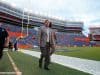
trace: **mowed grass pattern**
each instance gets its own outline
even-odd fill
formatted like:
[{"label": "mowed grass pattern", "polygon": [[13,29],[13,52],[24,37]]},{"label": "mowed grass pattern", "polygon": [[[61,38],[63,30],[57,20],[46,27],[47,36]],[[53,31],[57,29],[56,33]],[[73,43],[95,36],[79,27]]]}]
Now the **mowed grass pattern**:
[{"label": "mowed grass pattern", "polygon": [[[56,54],[59,54],[59,55],[72,56],[72,57],[78,57],[78,58],[91,59],[91,60],[97,60],[97,61],[100,61],[100,47],[68,47],[68,48],[67,47],[66,48],[64,47],[64,48],[60,48],[60,49],[69,50],[68,52],[66,51],[65,52],[62,51],[62,52],[60,51],[60,52],[56,52]],[[70,51],[71,50],[71,51]]]},{"label": "mowed grass pattern", "polygon": [[23,75],[91,75],[80,71],[68,68],[57,64],[52,63],[50,66],[51,70],[49,71],[43,70],[45,69],[40,69],[38,66],[38,59],[29,55],[24,54],[20,52],[10,52],[10,54],[15,62],[18,68],[19,68]]}]

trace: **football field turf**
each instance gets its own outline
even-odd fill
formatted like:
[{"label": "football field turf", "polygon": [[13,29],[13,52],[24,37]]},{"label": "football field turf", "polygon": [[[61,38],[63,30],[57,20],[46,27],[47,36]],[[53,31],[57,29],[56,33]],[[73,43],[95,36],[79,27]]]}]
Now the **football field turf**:
[{"label": "football field turf", "polygon": [[[44,70],[43,67],[41,70],[38,66],[38,58],[33,57],[29,55],[24,54],[20,52],[9,52],[10,57],[11,56],[15,63],[17,67],[22,73],[22,75],[89,75],[89,74],[76,70],[66,67],[59,65],[55,63],[52,63],[50,66],[51,70],[49,71]],[[12,66],[10,62],[6,52],[5,52],[2,60],[0,60],[0,72],[6,72],[10,71],[10,72],[14,71]]]},{"label": "football field turf", "polygon": [[0,61],[0,72],[13,72],[14,71],[9,59],[6,53],[4,53],[4,55],[2,59]]},{"label": "football field turf", "polygon": [[65,51],[56,52],[56,54],[62,55],[75,57],[87,59],[95,60],[100,61],[100,47],[67,47],[69,48],[65,47],[64,48],[60,48],[60,50],[64,50]]}]

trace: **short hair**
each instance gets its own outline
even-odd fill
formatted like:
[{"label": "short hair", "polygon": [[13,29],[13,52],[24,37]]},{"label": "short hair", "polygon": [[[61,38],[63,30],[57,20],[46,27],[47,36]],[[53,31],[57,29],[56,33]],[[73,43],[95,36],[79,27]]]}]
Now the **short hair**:
[{"label": "short hair", "polygon": [[46,19],[44,22],[45,23],[49,21],[49,20]]}]

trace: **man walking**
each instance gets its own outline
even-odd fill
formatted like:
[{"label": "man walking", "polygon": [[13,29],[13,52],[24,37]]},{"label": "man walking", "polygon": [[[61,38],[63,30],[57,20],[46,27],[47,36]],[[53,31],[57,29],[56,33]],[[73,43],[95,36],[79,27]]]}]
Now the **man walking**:
[{"label": "man walking", "polygon": [[[50,26],[50,22],[47,20],[45,20],[44,24],[45,25],[40,27],[39,36],[39,44],[41,52],[40,58],[39,61],[39,67],[42,68],[43,60],[44,59],[45,59],[44,62],[44,68],[45,70],[49,70],[48,65],[49,67],[50,61],[50,56],[52,53],[51,54],[52,51],[50,51],[50,46],[51,48],[53,43],[53,39],[52,36],[53,38],[52,33],[53,31]],[[53,51],[53,52],[54,52],[55,51]]]}]

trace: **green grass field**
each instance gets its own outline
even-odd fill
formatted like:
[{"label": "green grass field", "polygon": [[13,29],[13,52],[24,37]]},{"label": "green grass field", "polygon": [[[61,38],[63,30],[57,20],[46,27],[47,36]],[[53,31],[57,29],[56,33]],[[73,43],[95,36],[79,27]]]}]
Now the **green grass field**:
[{"label": "green grass field", "polygon": [[[76,70],[66,67],[60,65],[55,63],[52,63],[50,66],[51,70],[49,71],[43,70],[45,69],[40,69],[38,66],[38,59],[34,57],[24,54],[20,52],[9,52],[10,55],[13,59],[15,63],[19,69],[22,73],[22,75],[91,75],[77,70]],[[5,71],[3,72],[10,71],[14,71],[10,62],[6,53],[5,52],[2,60],[0,60],[0,71]]]},{"label": "green grass field", "polygon": [[[68,48],[67,47],[64,47],[64,48],[59,48],[59,50],[66,50],[66,51],[62,51],[62,52],[60,51],[60,52],[56,52],[56,54],[59,54],[59,55],[72,56],[72,57],[85,58],[85,59],[97,60],[97,61],[100,61],[100,47],[68,47]],[[68,51],[67,51],[68,50]]]},{"label": "green grass field", "polygon": [[0,61],[0,72],[14,72],[14,71],[12,66],[6,53],[4,53],[4,55],[2,59]]},{"label": "green grass field", "polygon": [[[20,52],[9,52],[10,55],[13,59],[18,68],[22,73],[22,75],[91,75],[77,70],[66,67],[63,66],[55,63],[52,63],[50,66],[51,70],[49,71],[43,70],[45,69],[40,69],[38,66],[38,58],[30,56],[31,55],[27,55]],[[57,50],[56,54],[58,54],[68,56],[83,58],[88,59],[100,61],[100,47],[75,47],[77,48],[73,47],[67,47],[69,48],[64,47],[62,48],[56,49],[59,50],[64,50],[66,51],[58,52]],[[4,55],[2,60],[0,60],[0,72],[14,72],[13,68],[10,61],[9,60],[9,59],[6,52],[4,52]],[[35,48],[34,50],[36,51]]]}]

